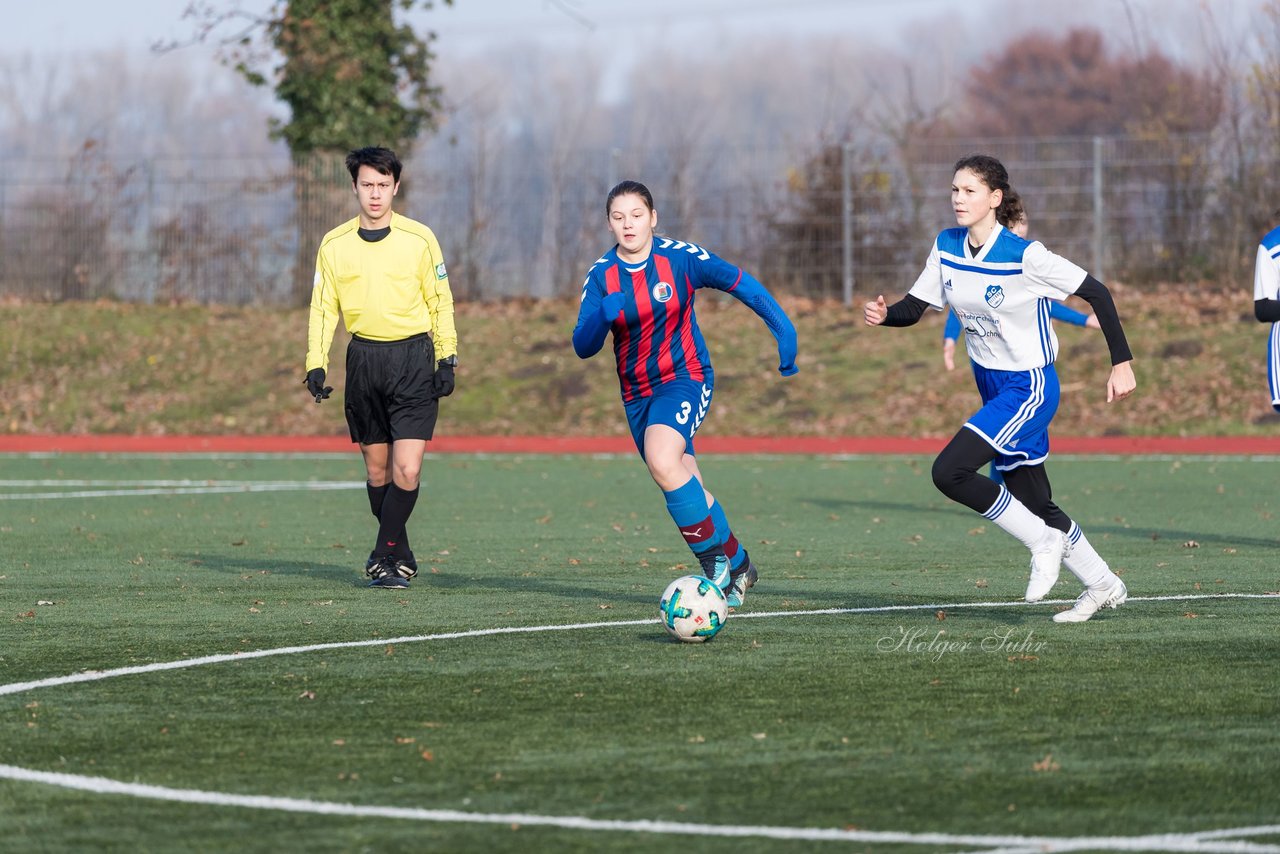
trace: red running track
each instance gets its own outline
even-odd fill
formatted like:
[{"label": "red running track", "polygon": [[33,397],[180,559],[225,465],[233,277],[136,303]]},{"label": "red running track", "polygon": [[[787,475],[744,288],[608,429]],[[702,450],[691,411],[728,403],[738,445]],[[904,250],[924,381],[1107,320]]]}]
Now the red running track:
[{"label": "red running track", "polygon": [[[30,435],[1,435],[0,453],[295,453],[352,452],[356,450],[347,437],[242,436]],[[946,438],[858,437],[728,437],[700,436],[697,441],[698,450],[710,453],[741,454],[858,454],[862,455],[935,454],[944,446]],[[1052,451],[1062,454],[1157,455],[1280,455],[1280,437],[1052,437]],[[431,453],[558,454],[600,453],[635,454],[635,448],[627,437],[486,436],[439,436],[427,446]]]}]

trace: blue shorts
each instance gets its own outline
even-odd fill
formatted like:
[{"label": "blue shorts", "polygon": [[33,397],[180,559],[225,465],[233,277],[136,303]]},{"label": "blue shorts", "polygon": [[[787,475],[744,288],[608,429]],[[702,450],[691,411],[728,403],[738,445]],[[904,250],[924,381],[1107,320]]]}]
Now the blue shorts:
[{"label": "blue shorts", "polygon": [[1047,458],[1049,451],[1048,427],[1059,405],[1059,382],[1053,365],[1027,371],[1002,371],[987,369],[973,362],[974,377],[984,404],[982,408],[967,420],[965,425],[987,441],[997,452],[994,462],[997,469],[1007,471],[1019,466],[1040,464]]},{"label": "blue shorts", "polygon": [[686,453],[694,455],[693,438],[709,410],[713,391],[711,385],[691,380],[674,380],[657,386],[652,395],[623,403],[635,445],[643,459],[644,453],[644,433],[647,427],[654,425],[667,425],[686,438]]}]

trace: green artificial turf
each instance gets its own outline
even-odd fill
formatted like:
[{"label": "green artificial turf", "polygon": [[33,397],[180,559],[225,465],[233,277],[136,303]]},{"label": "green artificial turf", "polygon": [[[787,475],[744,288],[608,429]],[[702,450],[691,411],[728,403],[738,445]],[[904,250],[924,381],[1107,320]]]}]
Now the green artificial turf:
[{"label": "green artificial turf", "polygon": [[[657,598],[670,579],[694,570],[644,468],[637,460],[578,457],[431,457],[410,534],[422,572],[408,591],[367,590],[361,572],[374,532],[356,456],[228,459],[69,456],[0,458],[0,685],[230,653],[325,644],[354,644],[0,693],[0,765],[180,789],[366,806],[703,825],[1048,837],[1129,836],[1280,824],[1279,598],[1149,598],[1280,592],[1274,460],[1064,459],[1050,462],[1056,499],[1127,582],[1133,602],[1078,626],[1050,621],[1079,588],[1066,570],[1051,603],[1018,604],[1026,581],[1026,550],[978,515],[944,500],[930,484],[928,459],[704,458],[703,471],[763,576],[720,635],[705,646],[672,642],[656,622]],[[678,834],[306,813],[163,801],[0,778],[0,838],[19,851],[312,850],[573,851],[982,850],[982,845],[913,838],[846,842]],[[207,488],[228,483],[276,483],[277,492],[68,496],[74,493]],[[598,623],[606,625],[418,640],[446,633]],[[348,488],[304,489],[309,479]]]}]

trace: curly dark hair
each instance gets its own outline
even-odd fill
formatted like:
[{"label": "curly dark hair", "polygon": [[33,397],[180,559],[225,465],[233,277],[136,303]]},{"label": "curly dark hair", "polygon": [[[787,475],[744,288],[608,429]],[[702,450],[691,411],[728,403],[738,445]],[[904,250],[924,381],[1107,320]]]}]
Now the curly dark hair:
[{"label": "curly dark hair", "polygon": [[992,156],[981,154],[970,154],[955,162],[954,172],[965,170],[973,172],[990,190],[1000,190],[1003,195],[1001,203],[996,210],[996,218],[1001,225],[1008,226],[1017,222],[1025,213],[1021,199],[1011,187],[1007,170],[999,160]]}]

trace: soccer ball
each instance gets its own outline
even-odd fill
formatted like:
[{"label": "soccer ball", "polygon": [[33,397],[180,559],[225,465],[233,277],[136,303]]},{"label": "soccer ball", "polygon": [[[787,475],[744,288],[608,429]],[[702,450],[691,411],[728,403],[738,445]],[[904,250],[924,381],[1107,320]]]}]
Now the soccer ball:
[{"label": "soccer ball", "polygon": [[694,643],[703,642],[712,638],[723,628],[728,616],[728,607],[724,593],[711,580],[699,575],[688,575],[676,579],[667,587],[660,600],[660,618],[667,632],[682,642]]}]

